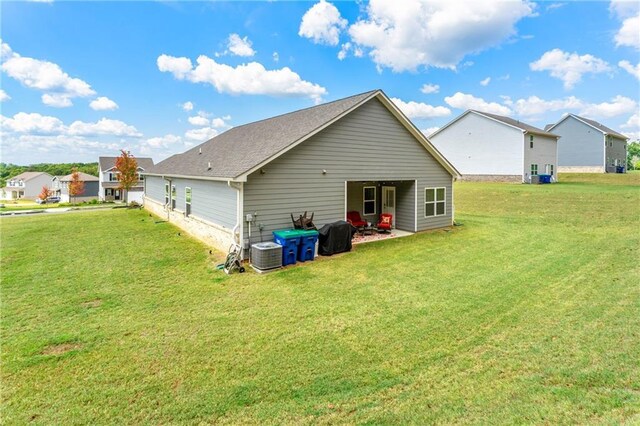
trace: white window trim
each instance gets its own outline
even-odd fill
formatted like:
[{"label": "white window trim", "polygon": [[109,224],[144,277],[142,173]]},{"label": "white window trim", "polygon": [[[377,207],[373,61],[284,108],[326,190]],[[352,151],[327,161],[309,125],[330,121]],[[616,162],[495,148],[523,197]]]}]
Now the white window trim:
[{"label": "white window trim", "polygon": [[[530,164],[530,174],[533,175],[538,175],[539,173],[539,168],[537,163],[534,163]],[[533,167],[534,165],[535,167],[535,172],[534,174]]]},{"label": "white window trim", "polygon": [[[424,217],[427,218],[442,216],[446,216],[446,210],[447,208],[446,203],[447,197],[446,193],[447,191],[446,187],[424,187]],[[434,204],[434,215],[426,215],[426,204]],[[426,192],[428,190],[434,190],[434,201],[427,201]],[[444,211],[441,215],[437,213],[437,204],[442,202],[444,203]],[[444,200],[437,200],[437,193],[439,189],[444,189]]]},{"label": "white window trim", "polygon": [[189,191],[192,199],[193,194],[192,193],[192,188],[190,187],[185,187],[185,205],[190,204],[191,204],[191,201],[188,201],[187,192],[188,189]]},{"label": "white window trim", "polygon": [[[377,187],[375,186],[364,186],[363,189],[363,203],[362,207],[364,208],[362,210],[363,216],[377,215]],[[365,210],[365,202],[373,202],[374,206],[374,209],[372,213],[366,213]],[[374,194],[374,198],[371,200],[372,199],[367,200],[365,197],[366,191],[368,189],[373,189]]]}]

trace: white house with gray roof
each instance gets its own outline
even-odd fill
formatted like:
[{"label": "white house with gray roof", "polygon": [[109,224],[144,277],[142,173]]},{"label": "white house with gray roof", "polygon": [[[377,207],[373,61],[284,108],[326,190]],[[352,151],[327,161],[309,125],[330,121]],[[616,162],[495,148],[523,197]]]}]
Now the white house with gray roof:
[{"label": "white house with gray roof", "polygon": [[343,99],[233,128],[198,146],[160,162],[145,172],[145,207],[181,227],[193,235],[222,250],[227,250],[232,242],[240,243],[246,250],[253,242],[272,240],[272,231],[292,227],[291,214],[296,216],[306,211],[314,213],[314,223],[319,227],[338,220],[345,220],[347,211],[358,210],[364,219],[376,224],[380,212],[393,213],[396,228],[412,232],[451,226],[454,214],[453,195],[453,181],[459,175],[457,171],[388,98],[381,90],[375,90]]},{"label": "white house with gray roof", "polygon": [[125,196],[127,202],[137,202],[142,204],[144,194],[143,173],[154,165],[152,158],[136,157],[138,167],[139,181],[125,194],[119,188],[118,173],[115,168],[115,164],[118,157],[99,157],[98,165],[99,169],[99,174],[98,197],[101,201],[125,201]]},{"label": "white house with gray roof", "polygon": [[2,198],[6,200],[23,199],[35,200],[42,191],[43,187],[50,188],[53,176],[45,172],[24,172],[7,180],[5,188],[2,188]]},{"label": "white house with gray roof", "polygon": [[616,172],[617,167],[622,167],[626,171],[627,144],[628,138],[624,135],[619,133],[596,121],[572,114],[568,114],[554,124],[547,125],[545,129],[561,136],[561,140],[558,146],[559,172],[580,172],[595,173]]},{"label": "white house with gray roof", "polygon": [[463,180],[486,181],[495,181],[530,182],[532,175],[546,174],[553,175],[552,180],[556,182],[558,139],[557,135],[511,118],[474,110],[468,110],[429,136],[429,139],[435,146],[460,172]]}]

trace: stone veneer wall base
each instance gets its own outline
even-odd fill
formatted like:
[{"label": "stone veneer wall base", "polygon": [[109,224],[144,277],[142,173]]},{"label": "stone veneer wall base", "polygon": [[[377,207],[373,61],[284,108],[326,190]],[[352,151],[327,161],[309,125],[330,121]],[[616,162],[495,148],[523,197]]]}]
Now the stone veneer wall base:
[{"label": "stone veneer wall base", "polygon": [[558,166],[558,173],[605,173],[604,167],[600,166]]},{"label": "stone veneer wall base", "polygon": [[459,179],[460,181],[479,182],[503,182],[522,183],[524,178],[520,175],[462,175]]},{"label": "stone veneer wall base", "polygon": [[227,229],[209,222],[190,216],[186,216],[183,212],[174,210],[167,212],[163,205],[144,196],[144,208],[148,211],[173,224],[180,228],[195,238],[216,249],[226,253],[233,242],[232,230]]}]

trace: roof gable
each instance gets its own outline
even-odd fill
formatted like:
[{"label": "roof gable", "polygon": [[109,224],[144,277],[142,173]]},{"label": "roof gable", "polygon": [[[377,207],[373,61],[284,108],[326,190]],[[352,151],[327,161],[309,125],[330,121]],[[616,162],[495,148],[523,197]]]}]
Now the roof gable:
[{"label": "roof gable", "polygon": [[[99,181],[99,178],[95,176],[82,172],[78,172],[79,176],[79,180],[85,182],[95,181]],[[59,181],[63,182],[72,181],[73,177],[73,173],[71,174],[64,176],[60,177],[56,177],[60,180]]]},{"label": "roof gable", "polygon": [[25,181],[25,182],[40,176],[45,175],[52,179],[53,179],[53,176],[45,172],[23,172],[11,178],[7,179],[8,180],[21,180]]},{"label": "roof gable", "polygon": [[[111,170],[115,167],[115,163],[118,157],[99,157],[99,171],[105,172]],[[154,164],[152,159],[147,157],[135,157],[139,169],[146,170],[152,167]]]},{"label": "roof gable", "polygon": [[520,131],[523,133],[528,133],[557,138],[560,137],[547,131],[509,117],[499,115],[470,109],[454,119],[441,128],[429,135],[429,137],[433,137],[439,133],[457,122],[467,115],[472,114],[485,118]]},{"label": "roof gable", "polygon": [[570,113],[568,114],[556,123],[551,126],[550,129],[554,128],[567,119],[572,118],[600,132],[604,135],[610,135],[626,140],[630,139],[628,137],[619,133],[596,121],[579,116]]},{"label": "roof gable", "polygon": [[380,90],[375,90],[346,98],[233,128],[210,140],[181,154],[177,154],[159,163],[145,174],[156,175],[185,176],[204,179],[221,180],[246,180],[246,176],[288,151],[372,99],[377,97],[394,115],[436,158],[453,175],[459,175],[455,169],[430,143]]}]

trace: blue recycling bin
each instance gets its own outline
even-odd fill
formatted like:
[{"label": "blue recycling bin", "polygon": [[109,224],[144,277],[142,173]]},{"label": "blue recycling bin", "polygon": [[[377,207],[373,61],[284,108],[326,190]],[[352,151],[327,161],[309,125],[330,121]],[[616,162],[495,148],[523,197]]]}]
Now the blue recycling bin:
[{"label": "blue recycling bin", "polygon": [[297,260],[301,262],[310,261],[314,260],[315,256],[315,247],[318,240],[319,233],[315,230],[299,230],[300,237],[300,241],[298,247],[298,255]]},{"label": "blue recycling bin", "polygon": [[625,167],[623,166],[616,166],[616,173],[624,173],[625,171]]},{"label": "blue recycling bin", "polygon": [[296,262],[298,254],[298,248],[301,238],[300,231],[296,230],[280,230],[276,231],[273,231],[274,241],[278,244],[282,245],[282,265],[284,266],[297,263]]},{"label": "blue recycling bin", "polygon": [[547,174],[541,174],[537,176],[539,176],[539,180],[540,184],[550,184],[551,182],[551,175]]}]

